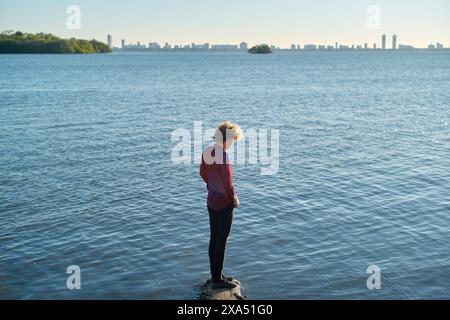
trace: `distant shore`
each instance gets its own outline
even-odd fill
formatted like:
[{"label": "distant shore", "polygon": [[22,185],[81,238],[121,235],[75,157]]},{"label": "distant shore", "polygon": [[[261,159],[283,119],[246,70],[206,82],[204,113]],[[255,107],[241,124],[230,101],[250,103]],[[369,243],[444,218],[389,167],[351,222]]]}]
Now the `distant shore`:
[{"label": "distant shore", "polygon": [[[384,53],[401,52],[445,52],[450,52],[450,48],[438,49],[417,48],[413,49],[374,49],[323,49],[325,50],[319,49],[312,50],[310,49],[298,49],[281,48],[277,49],[273,49],[272,52],[290,52],[294,53],[329,52],[349,52],[360,53],[364,52],[371,53],[386,52]],[[211,49],[207,50],[193,49],[160,49],[138,48],[128,48],[124,49],[118,48],[114,48],[111,52],[118,53],[128,53],[126,52],[135,53],[143,52],[152,53],[159,53],[182,52],[200,52],[209,53],[207,52],[216,53],[224,52],[243,53],[247,53],[247,50],[233,49]]]},{"label": "distant shore", "polygon": [[94,39],[92,40],[85,40],[72,38],[70,39],[63,39],[50,34],[40,33],[36,34],[7,31],[3,31],[0,35],[0,54],[40,54],[44,53],[55,54],[79,54],[102,53],[110,53],[113,51],[107,45]]}]

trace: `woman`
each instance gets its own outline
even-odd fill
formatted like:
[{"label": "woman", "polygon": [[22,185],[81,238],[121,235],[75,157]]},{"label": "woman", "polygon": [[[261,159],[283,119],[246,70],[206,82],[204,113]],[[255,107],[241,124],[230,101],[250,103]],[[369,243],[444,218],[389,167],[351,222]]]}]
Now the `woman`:
[{"label": "woman", "polygon": [[231,229],[234,208],[239,207],[239,201],[236,193],[234,189],[232,165],[229,159],[227,151],[234,143],[242,138],[241,128],[233,123],[226,121],[218,126],[215,132],[214,138],[215,144],[206,148],[202,155],[202,159],[200,167],[200,175],[206,183],[208,191],[207,206],[209,214],[210,226],[210,232],[209,255],[212,285],[216,288],[233,288],[237,285],[231,282],[232,277],[226,277],[222,274],[227,239]]}]

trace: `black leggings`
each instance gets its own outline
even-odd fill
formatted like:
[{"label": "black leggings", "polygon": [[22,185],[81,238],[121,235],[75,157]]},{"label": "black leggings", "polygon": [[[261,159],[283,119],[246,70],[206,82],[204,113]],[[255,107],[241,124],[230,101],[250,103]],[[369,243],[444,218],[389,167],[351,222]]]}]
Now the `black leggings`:
[{"label": "black leggings", "polygon": [[222,274],[224,261],[225,251],[227,244],[227,239],[230,232],[233,218],[234,205],[232,201],[228,206],[218,211],[215,211],[209,207],[208,208],[210,223],[210,231],[211,233],[209,247],[209,256],[211,273],[213,281],[220,281],[222,278]]}]

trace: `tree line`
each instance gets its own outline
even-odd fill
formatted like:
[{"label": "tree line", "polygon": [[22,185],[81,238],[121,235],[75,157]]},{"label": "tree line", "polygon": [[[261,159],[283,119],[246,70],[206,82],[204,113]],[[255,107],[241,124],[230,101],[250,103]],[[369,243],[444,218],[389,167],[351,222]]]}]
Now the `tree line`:
[{"label": "tree line", "polygon": [[32,34],[30,33],[24,33],[19,31],[15,32],[10,30],[6,30],[0,33],[0,53],[64,53],[73,54],[96,53],[110,53],[111,49],[104,43],[94,40],[85,40],[72,38],[68,39],[63,39],[51,34],[43,33]]}]

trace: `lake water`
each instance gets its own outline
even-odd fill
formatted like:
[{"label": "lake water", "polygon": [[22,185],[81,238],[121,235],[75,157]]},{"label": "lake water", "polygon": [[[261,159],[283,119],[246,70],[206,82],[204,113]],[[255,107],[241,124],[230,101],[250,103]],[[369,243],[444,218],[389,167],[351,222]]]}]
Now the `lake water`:
[{"label": "lake water", "polygon": [[[196,165],[177,165],[171,161],[171,133],[180,127],[193,131],[194,121],[203,121],[204,128],[212,128],[225,119],[233,120],[245,128],[280,129],[279,173],[263,177],[259,165],[234,165],[235,183],[242,205],[236,212],[225,264],[225,273],[239,278],[249,299],[369,299],[450,298],[450,52],[304,52],[254,56],[243,53],[174,53],[91,55],[0,55],[0,298],[47,299],[196,299],[209,275],[208,254],[209,229],[205,189]],[[81,270],[81,290],[67,290],[67,266],[76,264]],[[367,290],[368,265],[381,267],[381,290]]]}]

